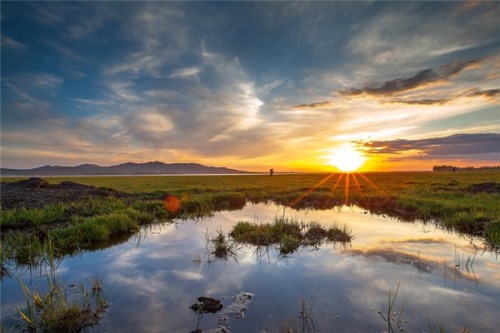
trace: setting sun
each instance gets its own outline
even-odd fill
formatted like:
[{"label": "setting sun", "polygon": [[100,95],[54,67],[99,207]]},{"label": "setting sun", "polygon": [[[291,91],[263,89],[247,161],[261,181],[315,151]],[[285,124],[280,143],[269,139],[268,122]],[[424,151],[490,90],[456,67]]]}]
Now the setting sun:
[{"label": "setting sun", "polygon": [[365,161],[365,157],[353,146],[348,144],[346,144],[336,148],[332,149],[332,154],[328,156],[328,160],[327,164],[335,167],[344,172],[350,172],[358,170],[362,166]]}]

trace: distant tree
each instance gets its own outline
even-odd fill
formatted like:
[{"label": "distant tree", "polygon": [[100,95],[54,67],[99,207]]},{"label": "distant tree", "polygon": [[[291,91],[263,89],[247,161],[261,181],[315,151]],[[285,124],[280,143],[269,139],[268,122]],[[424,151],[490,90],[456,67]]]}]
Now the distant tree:
[{"label": "distant tree", "polygon": [[500,171],[500,166],[490,166],[474,167],[470,166],[464,167],[460,167],[448,165],[442,165],[438,166],[433,166],[433,171],[436,172],[450,172],[465,171],[469,172],[474,171]]}]

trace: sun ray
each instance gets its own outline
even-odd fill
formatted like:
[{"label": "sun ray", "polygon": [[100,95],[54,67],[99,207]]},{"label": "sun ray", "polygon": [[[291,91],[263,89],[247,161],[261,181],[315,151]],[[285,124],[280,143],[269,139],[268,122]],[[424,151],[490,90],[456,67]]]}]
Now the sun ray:
[{"label": "sun ray", "polygon": [[[332,198],[334,194],[335,191],[344,175],[344,173],[340,173],[338,177],[336,182],[332,188],[331,192],[330,193],[329,198]],[[324,206],[323,204],[323,209],[326,209],[328,205],[328,202],[325,202]]]},{"label": "sun ray", "polygon": [[338,186],[344,175],[344,173],[341,173],[341,175],[340,173],[336,183],[335,184],[332,189],[332,196]]},{"label": "sun ray", "polygon": [[350,174],[348,173],[346,173],[345,189],[344,191],[345,201],[345,205],[349,205],[349,182]]},{"label": "sun ray", "polygon": [[387,196],[388,195],[384,190],[379,187],[368,178],[368,177],[361,173],[358,174],[369,184],[369,185],[383,196]]},{"label": "sun ray", "polygon": [[355,187],[356,187],[361,196],[363,201],[365,201],[365,196],[364,192],[361,187],[360,184],[357,179],[356,174],[353,173],[352,175],[354,183],[355,183]]},{"label": "sun ray", "polygon": [[[354,190],[358,192],[362,201],[366,201],[366,195],[363,186],[362,182],[358,180],[357,175],[358,175],[371,187],[376,190],[380,194],[385,196],[387,195],[385,192],[366,176],[362,173],[353,173],[348,172],[344,173],[339,173],[334,185],[331,187],[331,191],[329,197],[330,198],[334,197],[335,192],[337,188],[341,183],[344,178],[344,196],[343,200],[345,205],[350,205],[351,201],[350,199],[351,193]],[[338,173],[331,173],[314,185],[309,189],[297,198],[289,203],[288,206],[292,207],[296,205],[309,195],[335,176]],[[325,200],[325,208],[329,204],[330,200]],[[352,175],[352,181],[350,180]]]},{"label": "sun ray", "polygon": [[292,207],[297,204],[302,200],[308,195],[314,191],[320,186],[323,184],[335,175],[336,174],[332,173],[319,182],[312,187],[298,198],[289,204],[290,207]]}]

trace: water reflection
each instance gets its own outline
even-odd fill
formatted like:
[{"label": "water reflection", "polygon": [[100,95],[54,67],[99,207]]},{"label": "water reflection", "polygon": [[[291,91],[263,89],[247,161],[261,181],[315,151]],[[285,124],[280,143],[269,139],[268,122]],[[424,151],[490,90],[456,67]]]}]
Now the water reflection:
[{"label": "water reflection", "polygon": [[[255,295],[244,319],[233,320],[230,325],[234,332],[277,332],[281,324],[295,318],[300,310],[300,300],[314,298],[314,320],[316,327],[322,331],[382,331],[387,327],[378,312],[386,309],[389,289],[394,290],[400,282],[397,306],[407,301],[401,318],[408,320],[404,328],[410,332],[428,330],[427,319],[444,325],[447,331],[462,331],[466,326],[475,332],[495,332],[497,311],[500,306],[500,274],[498,258],[490,252],[482,252],[481,239],[466,239],[443,230],[419,223],[402,223],[390,218],[368,214],[365,210],[354,207],[316,211],[298,211],[274,205],[250,204],[240,211],[221,212],[208,219],[193,221],[178,221],[174,224],[150,225],[137,236],[111,247],[64,258],[59,267],[60,278],[68,284],[76,283],[93,276],[100,276],[111,304],[110,312],[97,331],[190,332],[200,319],[188,308],[199,295],[222,299],[247,291]],[[248,245],[236,246],[236,260],[209,260],[207,253],[207,236],[220,232],[227,234],[237,221],[254,221],[269,222],[282,214],[307,222],[316,221],[324,225],[348,226],[354,237],[351,245],[325,244],[316,248],[302,247],[285,259],[274,247],[258,248]],[[14,326],[14,305],[23,305],[22,292],[16,279],[6,277],[2,282],[2,324],[7,328]],[[199,328],[205,329],[215,327],[217,315],[205,314]],[[20,274],[33,286],[43,287],[43,280],[35,277],[30,281],[27,272],[14,272],[13,278]]]}]

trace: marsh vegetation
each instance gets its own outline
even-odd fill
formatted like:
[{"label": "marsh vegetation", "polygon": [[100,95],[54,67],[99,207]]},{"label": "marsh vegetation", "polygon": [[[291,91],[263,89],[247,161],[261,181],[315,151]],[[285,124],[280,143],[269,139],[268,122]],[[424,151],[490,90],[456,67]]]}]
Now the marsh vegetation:
[{"label": "marsh vegetation", "polygon": [[25,302],[24,306],[17,306],[16,310],[20,316],[21,322],[17,327],[29,332],[62,332],[77,333],[87,328],[98,324],[100,320],[106,312],[109,304],[104,294],[102,281],[94,277],[90,279],[88,284],[84,283],[65,285],[58,275],[57,270],[61,260],[57,255],[51,242],[47,241],[43,246],[43,257],[38,264],[46,281],[44,290],[39,290],[35,288],[30,289],[23,280],[19,279]]},{"label": "marsh vegetation", "polygon": [[[359,205],[374,214],[385,214],[405,220],[419,219],[447,228],[474,235],[482,236],[491,247],[500,246],[500,171],[466,173],[383,173],[361,174],[283,175],[272,177],[246,175],[242,176],[114,177],[55,177],[48,179],[48,185],[80,183],[100,189],[101,196],[93,194],[72,201],[54,200],[42,205],[14,207],[7,196],[2,195],[2,207],[13,207],[1,211],[0,221],[3,241],[8,245],[12,236],[17,244],[36,244],[32,237],[41,239],[50,238],[61,251],[73,251],[114,237],[119,234],[136,232],[141,225],[158,222],[209,216],[218,211],[240,209],[248,202],[272,202],[298,209],[328,209],[345,204]],[[7,179],[10,183],[18,179]]]},{"label": "marsh vegetation", "polygon": [[229,235],[237,242],[257,246],[269,247],[270,246],[277,246],[281,255],[286,255],[294,252],[301,246],[309,246],[318,247],[325,241],[347,243],[351,241],[352,235],[345,225],[342,229],[335,226],[324,228],[317,222],[312,222],[306,223],[285,217],[276,217],[272,223],[254,223],[246,221],[238,222],[233,228]]},{"label": "marsh vegetation", "polygon": [[[2,196],[0,223],[2,230],[1,264],[2,288],[12,288],[11,280],[26,296],[25,305],[16,305],[28,318],[42,327],[40,314],[46,310],[31,311],[48,295],[52,295],[57,304],[64,304],[62,296],[67,297],[69,288],[59,280],[55,284],[47,280],[42,289],[29,284],[24,276],[20,282],[16,279],[37,267],[42,267],[47,257],[46,243],[50,242],[54,248],[53,257],[65,262],[75,254],[85,258],[96,250],[121,259],[123,252],[138,251],[147,256],[176,258],[187,248],[183,261],[161,261],[162,265],[173,265],[170,269],[179,281],[170,276],[169,280],[183,285],[181,277],[200,284],[201,275],[209,274],[207,284],[220,285],[226,275],[241,279],[238,271],[252,260],[278,260],[272,264],[281,267],[281,262],[301,263],[303,271],[330,274],[335,271],[322,267],[334,265],[331,260],[341,262],[382,257],[384,264],[377,263],[401,282],[404,278],[386,265],[406,266],[403,271],[416,268],[419,277],[434,274],[448,285],[486,283],[475,276],[476,270],[484,269],[481,253],[496,253],[500,242],[499,230],[500,174],[493,172],[472,173],[419,173],[303,175],[245,176],[112,177],[49,178],[47,187],[34,189],[38,198],[48,189],[53,192],[42,201],[31,200],[27,190],[22,206],[9,201],[9,196]],[[94,281],[89,284],[75,282],[81,299],[72,298],[60,312],[73,311],[71,317],[78,318],[74,305],[95,317],[105,309],[94,296]],[[432,235],[457,231],[473,248],[462,244],[457,248],[458,239],[451,240],[453,256],[440,259],[431,253],[444,244],[441,240],[430,240]],[[147,241],[168,231],[182,236],[179,230],[191,225],[182,221],[196,221],[182,249],[175,238],[170,248],[170,238],[163,236],[166,248],[156,248]],[[314,293],[326,283],[319,277],[312,284],[314,291],[301,283],[306,277],[296,272],[297,278],[289,282],[298,287],[286,300],[294,303],[306,293]],[[366,245],[366,239],[374,227],[385,231],[385,237],[404,237],[380,249],[380,242]],[[135,263],[134,273],[139,275],[133,285],[122,286],[128,290],[156,280],[154,276],[145,277],[152,268]],[[67,200],[56,186],[66,181],[84,183],[86,194],[82,196],[74,184]],[[390,229],[385,229],[386,222],[355,227],[356,216],[372,220],[393,218]],[[404,309],[407,316],[400,318],[381,310],[382,315],[397,327],[398,320],[415,319],[415,309]],[[258,217],[254,214],[241,215],[247,207],[272,207],[272,214]],[[400,221],[416,222],[424,237],[409,236],[407,226]],[[90,258],[90,270],[99,276],[109,263],[93,263]],[[262,298],[262,286],[247,282],[248,289]],[[267,270],[263,274],[275,287],[282,281]],[[263,328],[246,323],[236,325],[243,332]],[[350,317],[334,313],[335,325],[346,327],[336,319]],[[88,319],[75,320],[80,326],[93,325]],[[336,276],[340,285],[348,285],[344,277]],[[448,317],[434,319],[443,324],[449,323]],[[489,288],[496,294],[499,287],[493,283]],[[307,261],[316,262],[316,269],[306,265]],[[320,298],[320,308],[324,308],[328,302]],[[290,323],[289,329],[299,329],[296,323]],[[324,328],[325,324],[324,319],[315,323]],[[233,289],[227,292],[234,295],[241,290]],[[490,269],[498,266],[494,257]],[[196,272],[188,272],[193,262]],[[72,265],[76,275],[81,270]],[[377,314],[377,322],[383,321],[381,315]],[[429,323],[427,328],[440,328]],[[122,310],[114,310],[119,318]],[[286,314],[294,310],[286,307]],[[482,272],[481,279],[489,274]],[[406,244],[398,251],[399,244]],[[255,274],[255,281],[262,280]],[[337,297],[338,291],[329,296]],[[462,322],[458,328],[467,326]]]}]

